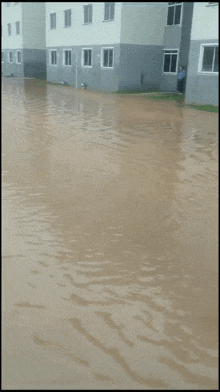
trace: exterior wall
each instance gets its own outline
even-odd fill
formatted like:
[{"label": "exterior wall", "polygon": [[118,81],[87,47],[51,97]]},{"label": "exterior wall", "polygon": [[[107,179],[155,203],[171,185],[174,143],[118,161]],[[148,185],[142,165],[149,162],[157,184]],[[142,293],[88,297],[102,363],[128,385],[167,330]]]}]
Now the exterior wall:
[{"label": "exterior wall", "polygon": [[[15,60],[17,51],[14,49],[8,50],[6,49],[2,52],[4,52],[4,61],[2,64],[2,75],[9,75],[13,74],[13,76],[18,77],[23,77],[24,75],[24,69],[23,54],[23,50],[21,49],[22,50],[18,49],[21,51],[21,63],[17,64]],[[13,54],[13,63],[10,63],[9,60],[9,54],[10,50]]]},{"label": "exterior wall", "polygon": [[121,36],[120,43],[124,44],[147,45],[162,45],[165,24],[166,24],[167,11],[167,7],[166,3],[158,2],[151,2],[149,3],[123,3],[122,11],[121,28]]},{"label": "exterior wall", "polygon": [[[47,48],[47,81],[54,83],[58,83],[65,82],[70,85],[76,87],[80,87],[82,83],[86,84],[87,88],[92,90],[99,91],[112,92],[118,90],[119,72],[120,45],[114,45],[114,64],[113,68],[101,68],[101,48],[111,46],[109,45],[93,45],[95,46],[88,45],[84,46],[52,47],[57,50],[57,65],[50,65],[49,55],[50,57],[50,49]],[[92,49],[92,67],[82,67],[82,48],[87,48]],[[67,66],[63,65],[63,50],[65,49],[72,50],[72,66]]]},{"label": "exterior wall", "polygon": [[189,57],[188,76],[187,80],[185,102],[191,104],[205,104],[218,105],[219,99],[218,85],[219,83],[219,73],[213,73],[201,72],[200,67],[200,62],[202,61],[201,54],[201,44],[219,44],[218,33],[218,29],[219,25],[218,20],[218,4],[214,6],[208,6],[207,2],[194,3],[194,8],[192,25]]},{"label": "exterior wall", "polygon": [[23,57],[24,71],[24,75],[25,77],[46,78],[46,50],[34,49],[23,49]]},{"label": "exterior wall", "polygon": [[[182,7],[181,24],[177,25],[165,26],[163,43],[164,49],[178,49],[177,67],[182,66],[188,67],[189,50],[191,29],[194,2],[183,2]],[[177,73],[167,74],[162,72],[160,82],[160,91],[177,91]]]},{"label": "exterior wall", "polygon": [[119,90],[143,90],[150,91],[154,89],[159,89],[159,82],[161,73],[163,57],[163,53],[162,46],[150,45],[131,45],[121,44],[120,47],[120,59],[119,82]]},{"label": "exterior wall", "polygon": [[[21,49],[23,46],[23,38],[22,31],[23,33],[22,16],[22,4],[24,3],[19,3],[15,5],[12,1],[9,7],[6,6],[6,2],[1,2],[2,19],[1,24],[2,22],[2,49]],[[20,35],[16,35],[16,31],[15,24],[16,21],[20,21]],[[8,36],[7,24],[11,22],[11,36]]]},{"label": "exterior wall", "polygon": [[23,29],[23,47],[26,49],[46,49],[45,30],[45,2],[24,2],[23,5],[22,19]]},{"label": "exterior wall", "polygon": [[[104,21],[104,2],[91,3],[93,6],[93,14],[92,23],[88,24],[84,24],[84,6],[89,3],[69,2],[46,2],[46,44],[47,48],[52,47],[63,47],[64,45],[69,47],[73,46],[90,45],[101,45],[120,44],[121,14],[121,3],[115,3],[115,16],[114,21]],[[72,20],[71,27],[64,27],[64,10],[71,9],[72,11]],[[50,29],[50,13],[52,13],[56,11],[56,29]]]}]

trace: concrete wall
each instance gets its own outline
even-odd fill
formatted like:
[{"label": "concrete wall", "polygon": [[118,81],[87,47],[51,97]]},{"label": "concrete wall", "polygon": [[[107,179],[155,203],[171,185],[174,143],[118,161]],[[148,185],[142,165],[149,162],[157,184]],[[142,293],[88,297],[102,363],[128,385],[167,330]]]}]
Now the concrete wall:
[{"label": "concrete wall", "polygon": [[46,80],[46,50],[34,49],[23,49],[23,53],[24,71],[24,76],[26,77],[45,78]]},{"label": "concrete wall", "polygon": [[[115,13],[113,21],[104,21],[104,2],[91,3],[93,6],[93,16],[91,24],[84,24],[84,6],[89,3],[72,2],[60,2],[56,3],[52,2],[46,2],[46,47],[60,47],[64,46],[99,45],[119,44],[120,40],[121,18],[121,3],[115,3]],[[72,11],[72,20],[71,27],[64,27],[64,10],[71,9]],[[56,29],[50,29],[50,13],[52,13],[56,11]]]},{"label": "concrete wall", "polygon": [[154,89],[159,89],[159,83],[161,72],[162,67],[163,53],[162,46],[148,45],[131,45],[121,44],[120,47],[120,59],[119,82],[119,90],[143,90],[150,91]]},{"label": "concrete wall", "polygon": [[191,36],[191,40],[213,39],[218,37],[218,30],[219,21],[218,23],[219,17],[218,13],[219,11],[219,5],[212,6],[208,6],[209,2],[194,2],[194,11],[192,29]]},{"label": "concrete wall", "polygon": [[187,79],[185,99],[186,103],[193,104],[205,104],[218,105],[219,95],[219,78],[218,73],[203,73],[199,72],[199,64],[201,49],[201,44],[208,43],[218,43],[218,39],[213,40],[201,40],[191,41],[190,48],[190,54]]},{"label": "concrete wall", "polygon": [[[8,75],[12,74],[16,77],[23,77],[24,75],[24,70],[23,53],[22,55],[23,50],[21,49],[22,50],[18,49],[21,51],[21,63],[16,63],[16,50],[14,49],[9,49],[11,50],[6,49],[2,52],[4,52],[4,62],[2,63],[2,67],[1,71],[2,75]],[[10,63],[9,60],[9,52],[12,52],[13,54],[13,63]]]},{"label": "concrete wall", "polygon": [[[7,8],[6,2],[1,2],[1,7],[2,17],[1,21],[2,27],[2,49],[13,49],[17,48],[18,49],[23,47],[23,37],[22,33],[23,29],[22,20],[22,4],[24,3],[19,3],[15,5],[14,2],[10,2],[10,6],[8,7]],[[16,21],[20,21],[20,35],[17,35],[16,32],[15,22],[18,22]],[[11,22],[11,36],[8,36],[8,31],[7,24]]]},{"label": "concrete wall", "polygon": [[125,44],[148,45],[162,45],[165,23],[166,25],[167,7],[166,3],[158,2],[159,3],[152,2],[147,3],[123,3],[122,11],[121,26],[121,36],[120,43]]},{"label": "concrete wall", "polygon": [[45,2],[24,2],[23,5],[22,19],[23,27],[23,47],[26,49],[44,49],[44,51],[46,47],[45,32]]}]

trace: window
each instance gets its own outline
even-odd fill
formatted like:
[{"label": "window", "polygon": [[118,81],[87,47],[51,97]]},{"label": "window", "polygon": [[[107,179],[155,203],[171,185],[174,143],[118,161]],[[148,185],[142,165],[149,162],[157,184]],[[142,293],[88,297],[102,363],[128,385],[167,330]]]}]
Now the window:
[{"label": "window", "polygon": [[16,32],[17,36],[18,35],[20,34],[20,22],[18,21],[19,22],[15,22]]},{"label": "window", "polygon": [[21,63],[21,51],[17,51],[17,56],[16,61],[17,63]]},{"label": "window", "polygon": [[69,10],[65,10],[64,13],[64,23],[65,27],[70,27],[71,25],[71,9],[67,9]]},{"label": "window", "polygon": [[71,65],[71,50],[64,50],[64,65]]},{"label": "window", "polygon": [[180,25],[181,20],[181,16],[182,4],[181,2],[169,2],[168,5],[167,26],[168,25]]},{"label": "window", "polygon": [[164,50],[164,57],[163,72],[166,73],[176,73],[177,69],[177,57],[178,51],[176,50]]},{"label": "window", "polygon": [[83,49],[83,66],[90,66],[92,65],[91,61],[92,57],[92,50],[90,49]]},{"label": "window", "polygon": [[13,52],[10,51],[9,54],[9,62],[12,63],[13,61]]},{"label": "window", "polygon": [[1,51],[1,62],[4,62],[4,53],[5,52]]},{"label": "window", "polygon": [[105,67],[113,67],[113,49],[103,49],[102,56],[102,66]]},{"label": "window", "polygon": [[50,55],[50,64],[53,65],[57,65],[57,51],[55,50],[51,50]]},{"label": "window", "polygon": [[91,4],[89,5],[84,6],[84,22],[85,24],[92,23],[92,6]]},{"label": "window", "polygon": [[56,29],[56,13],[51,13],[50,16],[50,29]]},{"label": "window", "polygon": [[10,23],[6,26],[8,26],[8,36],[11,36],[11,23]]},{"label": "window", "polygon": [[104,19],[105,20],[114,20],[115,4],[116,3],[105,3]]},{"label": "window", "polygon": [[202,58],[201,71],[204,72],[208,72],[212,73],[215,72],[219,72],[219,49],[218,45],[202,45],[202,54],[201,52]]}]

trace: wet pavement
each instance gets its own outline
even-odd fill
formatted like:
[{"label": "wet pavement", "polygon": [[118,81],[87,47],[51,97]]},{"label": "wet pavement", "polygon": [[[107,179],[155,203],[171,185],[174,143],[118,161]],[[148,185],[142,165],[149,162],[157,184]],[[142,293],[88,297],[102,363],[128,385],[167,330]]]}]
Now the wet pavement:
[{"label": "wet pavement", "polygon": [[3,219],[2,256],[3,389],[218,389],[218,114],[177,107],[174,103],[153,101],[141,96],[122,96],[75,90],[71,87],[40,84],[33,80],[19,80],[6,78],[2,84],[2,204]]}]

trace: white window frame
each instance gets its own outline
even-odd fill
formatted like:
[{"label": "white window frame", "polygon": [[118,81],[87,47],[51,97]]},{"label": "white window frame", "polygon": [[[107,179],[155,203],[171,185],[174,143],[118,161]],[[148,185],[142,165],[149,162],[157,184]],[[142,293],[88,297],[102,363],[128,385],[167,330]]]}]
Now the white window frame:
[{"label": "white window frame", "polygon": [[[116,48],[112,47],[102,47],[101,50],[101,68],[106,69],[114,69],[114,49]],[[111,67],[106,67],[103,65],[104,55],[104,50],[106,50],[107,49],[112,49],[113,51],[113,62],[112,60],[113,66]]]},{"label": "white window frame", "polygon": [[[8,59],[9,63],[11,63],[12,65],[13,61],[13,51],[10,50],[8,53]],[[10,53],[12,53],[12,61],[10,61]]]},{"label": "white window frame", "polygon": [[[200,53],[198,67],[198,73],[202,75],[204,74],[211,75],[218,75],[219,73],[220,72],[208,71],[202,71],[203,58],[204,54],[204,48],[210,46],[214,47],[213,46],[217,47],[220,45],[217,43],[205,43],[200,45]],[[214,57],[213,59],[213,64],[214,62]]]},{"label": "white window frame", "polygon": [[[83,68],[92,68],[93,62],[93,52],[92,48],[82,48],[81,59],[81,64]],[[87,50],[91,50],[91,65],[84,65],[84,51]]]},{"label": "white window frame", "polygon": [[[64,49],[63,50],[63,65],[66,67],[72,67],[73,63],[72,65],[72,49],[70,48],[71,49],[67,48],[66,48]],[[65,51],[70,51],[71,53],[71,64],[69,65],[70,64],[65,64]]]},{"label": "white window frame", "polygon": [[[58,65],[58,53],[57,49],[50,49],[49,52],[49,65],[55,67]],[[51,59],[51,52],[56,52],[56,59],[57,63],[56,64],[52,64]]]},{"label": "white window frame", "polygon": [[[21,35],[21,25],[20,21],[16,21],[15,24],[16,35]],[[17,31],[17,23],[19,23],[19,34]]]},{"label": "white window frame", "polygon": [[[21,50],[17,50],[16,53],[16,64],[21,64],[22,62],[23,61],[18,62],[18,53],[19,51],[21,55]],[[22,59],[21,58],[21,60],[22,60]]]},{"label": "white window frame", "polygon": [[[65,10],[64,11],[64,27],[66,28],[70,28],[72,25],[72,10],[73,9],[69,8]],[[65,25],[65,12],[67,11],[71,11],[70,14],[70,25]]]},{"label": "white window frame", "polygon": [[[172,5],[168,5],[168,8],[171,7],[175,7],[177,5],[181,5],[181,11],[180,20],[180,24],[176,24],[168,25],[166,20],[166,26],[170,27],[172,26],[176,26],[181,27],[182,25],[183,10],[184,2],[179,2],[179,4]],[[167,20],[168,18],[168,10],[167,11]],[[174,17],[175,19],[175,14]]]},{"label": "white window frame", "polygon": [[[162,73],[165,75],[177,75],[178,71],[179,55],[179,50],[178,48],[174,48],[170,49],[171,48],[167,49],[163,49],[163,60]],[[176,68],[176,72],[165,72],[163,71],[164,67],[164,61],[165,55],[165,51],[177,51],[177,57]]]},{"label": "white window frame", "polygon": [[[82,24],[89,25],[87,24],[92,24],[92,21],[91,22],[87,21],[89,22],[85,22],[85,7],[91,6],[92,8],[92,19],[93,21],[93,4],[91,3],[87,3],[89,4],[85,4],[83,7],[83,17],[84,23]],[[89,14],[88,15],[89,17]]]},{"label": "white window frame", "polygon": [[[55,11],[52,12],[51,11],[49,15],[50,21],[49,23],[50,23],[49,25],[50,27],[50,30],[56,30],[57,26],[57,12]],[[56,27],[51,27],[51,19],[51,14],[55,14],[56,15],[55,20],[56,18]]]},{"label": "white window frame", "polygon": [[[106,22],[114,21],[115,19],[115,2],[104,2],[104,17],[103,21]],[[110,19],[105,19],[105,10],[106,4],[110,3],[108,4],[114,4],[114,18],[112,19],[108,18]]]}]

